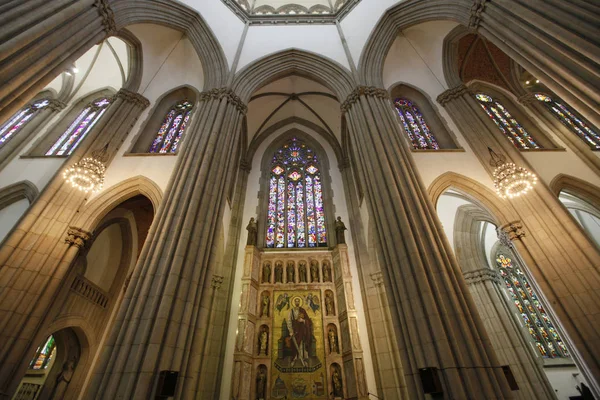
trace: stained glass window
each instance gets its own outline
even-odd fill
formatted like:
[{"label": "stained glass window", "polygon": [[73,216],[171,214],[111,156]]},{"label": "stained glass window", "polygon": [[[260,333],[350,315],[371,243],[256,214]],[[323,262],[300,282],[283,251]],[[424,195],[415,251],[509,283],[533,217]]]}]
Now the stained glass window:
[{"label": "stained glass window", "polygon": [[584,121],[568,108],[559,102],[544,94],[537,93],[539,94],[535,94],[536,99],[540,101],[553,112],[556,117],[566,126],[578,135],[582,139],[593,149],[600,149],[600,134],[592,129]]},{"label": "stained glass window", "polygon": [[39,370],[46,369],[52,359],[55,355],[56,351],[55,339],[51,334],[42,346],[38,347],[35,355],[31,362],[29,367],[30,369]]},{"label": "stained glass window", "polygon": [[530,285],[527,278],[521,269],[508,257],[499,253],[497,260],[497,266],[509,292],[512,301],[517,309],[523,320],[525,327],[528,331],[537,349],[542,357],[552,358],[561,357],[570,357],[569,353],[563,341],[556,330],[554,325],[534,291]]},{"label": "stained glass window", "polygon": [[488,95],[482,93],[474,95],[484,110],[504,135],[519,149],[537,149],[542,148],[517,120],[513,117],[507,109],[501,104]]},{"label": "stained glass window", "polygon": [[395,106],[404,128],[412,144],[415,149],[439,149],[439,146],[435,138],[426,122],[420,110],[410,100],[403,98],[395,99]]},{"label": "stained glass window", "polygon": [[184,131],[191,115],[193,106],[189,101],[184,100],[172,107],[166,115],[161,126],[148,150],[149,153],[159,153],[163,154],[168,153],[175,153]]},{"label": "stained glass window", "polygon": [[290,248],[327,247],[327,237],[323,197],[323,187],[320,172],[321,167],[314,151],[299,139],[293,138],[274,153],[270,168],[268,207],[267,212],[266,246],[270,248]]},{"label": "stained glass window", "polygon": [[88,104],[67,129],[44,155],[48,156],[57,155],[70,155],[104,114],[107,108],[111,103],[112,99],[103,97]]},{"label": "stained glass window", "polygon": [[48,99],[41,99],[20,110],[6,123],[0,127],[0,148],[12,138],[29,122],[39,113],[39,111],[47,107],[50,102]]}]

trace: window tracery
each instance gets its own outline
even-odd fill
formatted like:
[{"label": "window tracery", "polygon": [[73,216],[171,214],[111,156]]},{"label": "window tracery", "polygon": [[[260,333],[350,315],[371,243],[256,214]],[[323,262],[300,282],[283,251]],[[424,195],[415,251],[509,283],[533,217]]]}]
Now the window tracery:
[{"label": "window tracery", "polygon": [[45,154],[47,156],[55,156],[70,155],[81,142],[106,111],[112,100],[111,98],[103,97],[93,101],[85,107],[73,122]]},{"label": "window tracery", "polygon": [[323,199],[323,186],[320,171],[320,165],[316,155],[306,144],[296,138],[292,138],[276,151],[270,165],[269,193],[267,214],[266,247],[271,248],[296,247],[300,248],[311,247],[327,247],[327,237]]},{"label": "window tracery", "polygon": [[165,117],[161,126],[148,150],[149,153],[157,153],[161,154],[170,153],[175,153],[186,127],[192,112],[193,106],[191,102],[184,100],[174,105],[168,112]]},{"label": "window tracery", "polygon": [[20,110],[5,124],[0,129],[0,148],[5,144],[13,137],[42,110],[46,108],[50,103],[50,99],[41,99]]},{"label": "window tracery", "polygon": [[561,103],[555,100],[549,96],[541,93],[536,93],[535,98],[542,103],[568,128],[576,134],[593,149],[600,149],[600,134],[591,129],[582,119],[575,115],[575,113]]},{"label": "window tracery", "polygon": [[512,115],[502,104],[488,95],[479,92],[475,97],[488,116],[489,116],[504,135],[519,149],[537,149],[542,148],[517,120]]},{"label": "window tracery", "polygon": [[399,98],[394,101],[397,112],[405,130],[412,144],[415,149],[430,149],[439,150],[439,144],[432,133],[421,112],[415,104],[406,98]]}]

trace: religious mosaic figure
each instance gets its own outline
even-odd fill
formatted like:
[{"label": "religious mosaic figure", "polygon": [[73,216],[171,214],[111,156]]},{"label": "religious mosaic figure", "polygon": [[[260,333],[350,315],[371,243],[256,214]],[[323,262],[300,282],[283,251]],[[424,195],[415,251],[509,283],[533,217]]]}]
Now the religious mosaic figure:
[{"label": "religious mosaic figure", "polygon": [[307,273],[306,262],[304,261],[300,261],[299,264],[298,273],[299,271],[299,282],[302,283],[306,283],[307,281]]},{"label": "religious mosaic figure", "polygon": [[259,355],[263,355],[261,354],[267,355],[268,347],[268,335],[267,328],[263,326],[259,335]]},{"label": "religious mosaic figure", "polygon": [[334,364],[332,367],[332,381],[333,393],[334,397],[343,397],[343,387],[341,374],[340,370],[338,366]]},{"label": "religious mosaic figure", "polygon": [[323,264],[323,282],[332,282],[332,279],[331,266],[329,262],[325,261]]},{"label": "religious mosaic figure", "polygon": [[262,304],[260,316],[263,317],[269,317],[270,303],[270,299],[269,294],[265,292],[262,296]]},{"label": "religious mosaic figure", "polygon": [[319,274],[318,263],[316,260],[312,260],[310,264],[310,268],[311,282],[319,282]]},{"label": "religious mosaic figure", "polygon": [[294,264],[291,260],[287,265],[287,283],[294,283],[295,281],[295,273]]},{"label": "religious mosaic figure", "polygon": [[249,222],[249,223],[246,228],[248,232],[247,243],[247,245],[255,246],[257,243],[257,237],[258,231],[257,224],[254,218],[252,217]]},{"label": "religious mosaic figure", "polygon": [[335,227],[337,243],[340,244],[345,244],[345,235],[344,231],[347,230],[344,223],[341,221],[341,217],[338,216],[336,221],[335,223]]},{"label": "religious mosaic figure", "polygon": [[314,329],[313,322],[307,311],[303,306],[303,300],[300,296],[296,296],[291,299],[291,307],[282,323],[281,352],[278,357],[286,360],[285,364],[291,368],[299,368],[308,369],[320,366],[320,362],[316,355],[316,339],[314,335]]},{"label": "religious mosaic figure", "polygon": [[270,283],[271,270],[271,266],[269,262],[263,264],[262,283]]},{"label": "religious mosaic figure", "polygon": [[258,368],[258,369],[256,381],[256,398],[257,400],[261,400],[266,398],[266,389],[267,379],[266,368],[262,366]]},{"label": "religious mosaic figure", "polygon": [[325,296],[325,305],[326,315],[329,316],[335,315],[335,311],[333,295],[332,292],[328,291]]},{"label": "religious mosaic figure", "polygon": [[275,264],[275,283],[283,283],[283,265],[280,261]]},{"label": "religious mosaic figure", "polygon": [[337,336],[334,329],[333,328],[329,328],[328,334],[329,342],[330,353],[339,353],[339,348],[338,343]]}]

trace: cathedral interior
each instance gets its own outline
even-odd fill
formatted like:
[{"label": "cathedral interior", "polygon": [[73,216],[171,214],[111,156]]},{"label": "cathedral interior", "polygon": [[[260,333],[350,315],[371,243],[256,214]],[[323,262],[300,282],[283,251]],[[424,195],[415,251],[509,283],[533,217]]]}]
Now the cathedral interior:
[{"label": "cathedral interior", "polygon": [[177,399],[254,400],[279,399],[368,400],[489,399],[552,400],[600,399],[600,3],[592,1],[524,0],[5,0],[0,7],[0,400]]}]

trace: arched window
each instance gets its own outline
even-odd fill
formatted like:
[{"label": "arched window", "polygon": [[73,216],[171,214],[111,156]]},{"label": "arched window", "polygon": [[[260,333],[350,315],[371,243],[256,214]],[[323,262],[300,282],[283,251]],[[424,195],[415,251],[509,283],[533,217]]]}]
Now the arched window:
[{"label": "arched window", "polygon": [[274,154],[270,167],[269,192],[267,216],[266,246],[270,248],[296,247],[300,248],[309,247],[327,247],[327,238],[320,167],[316,154],[305,144],[296,138],[292,138],[278,150]]},{"label": "arched window", "polygon": [[104,97],[95,100],[86,106],[73,122],[45,154],[46,156],[59,155],[57,156],[70,155],[105,112],[107,108],[111,103],[112,99]]},{"label": "arched window", "polygon": [[499,252],[497,255],[496,264],[503,279],[513,302],[524,322],[525,326],[529,332],[541,356],[549,358],[564,357],[569,357],[569,353],[564,343],[555,328],[555,327],[528,281],[522,270],[507,256]]},{"label": "arched window", "polygon": [[39,111],[47,107],[50,102],[48,99],[42,99],[37,101],[22,109],[16,114],[4,125],[0,129],[0,148],[5,144],[29,122],[39,113]]},{"label": "arched window", "polygon": [[426,122],[420,110],[409,100],[405,98],[397,98],[394,103],[400,119],[409,138],[412,144],[415,149],[439,149],[439,145]]},{"label": "arched window", "polygon": [[29,368],[36,370],[42,370],[47,368],[50,362],[55,355],[56,351],[56,348],[54,336],[50,335],[42,346],[38,347],[35,355],[30,363]]},{"label": "arched window", "polygon": [[501,131],[518,149],[537,149],[542,148],[526,130],[516,120],[504,106],[486,94],[479,93],[475,95],[476,98],[489,117],[491,118]]},{"label": "arched window", "polygon": [[535,95],[536,99],[540,101],[553,112],[556,117],[566,126],[578,135],[582,139],[593,149],[600,149],[600,135],[589,127],[582,119],[578,117],[568,108],[545,94],[537,93]]},{"label": "arched window", "polygon": [[584,200],[572,194],[562,191],[561,191],[558,198],[580,225],[596,245],[600,248],[600,210]]},{"label": "arched window", "polygon": [[193,106],[191,102],[185,100],[178,103],[171,108],[166,115],[160,128],[148,150],[149,153],[175,153],[183,133],[191,115]]}]

